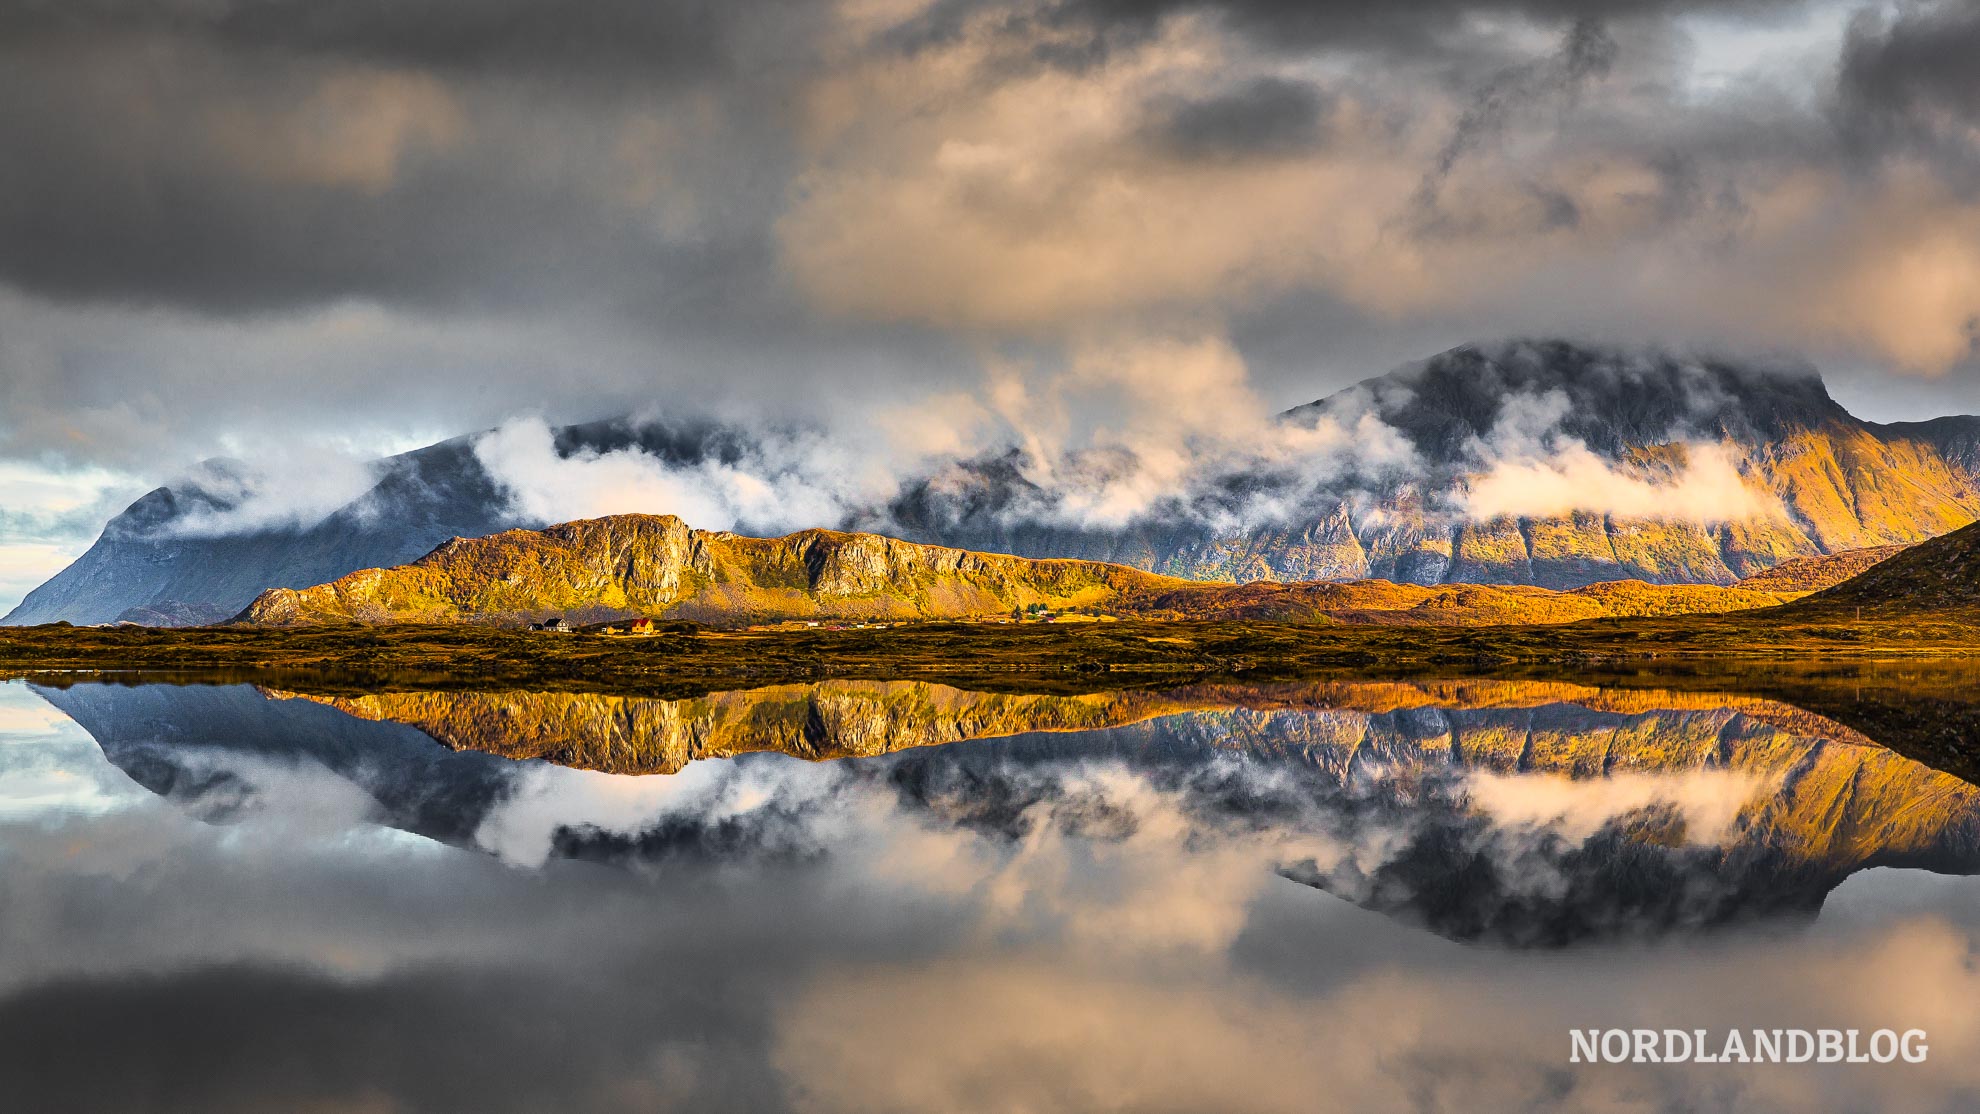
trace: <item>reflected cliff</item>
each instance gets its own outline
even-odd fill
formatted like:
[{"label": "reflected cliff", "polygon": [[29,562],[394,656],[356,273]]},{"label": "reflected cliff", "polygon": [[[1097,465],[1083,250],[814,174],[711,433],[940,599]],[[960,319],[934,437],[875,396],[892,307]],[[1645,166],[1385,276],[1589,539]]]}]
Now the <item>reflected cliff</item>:
[{"label": "reflected cliff", "polygon": [[[888,825],[1014,848],[1045,837],[1105,846],[1173,830],[1172,870],[1225,854],[1456,939],[1542,947],[1601,937],[1650,935],[1815,912],[1843,878],[1872,866],[1913,866],[1951,874],[1980,873],[1980,789],[1899,755],[1833,720],[1772,699],[1529,682],[1212,686],[1071,696],[981,693],[916,682],[833,681],[669,700],[567,693],[414,692],[327,697],[244,686],[79,686],[36,689],[90,732],[110,760],[143,785],[215,819],[283,804],[298,782],[357,787],[377,822],[524,863],[554,856],[637,864],[681,856],[744,860],[826,857]],[[902,859],[901,872],[941,871],[945,865]]]}]

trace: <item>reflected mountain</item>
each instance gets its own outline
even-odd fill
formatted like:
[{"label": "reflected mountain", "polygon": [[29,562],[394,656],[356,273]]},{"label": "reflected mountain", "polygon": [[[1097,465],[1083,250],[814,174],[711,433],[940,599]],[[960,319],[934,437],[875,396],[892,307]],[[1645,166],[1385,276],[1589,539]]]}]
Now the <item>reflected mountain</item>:
[{"label": "reflected mountain", "polygon": [[1045,829],[1098,843],[1127,840],[1148,824],[1177,823],[1189,834],[1177,855],[1255,848],[1263,868],[1452,938],[1530,947],[1681,931],[1818,911],[1827,893],[1853,872],[1880,865],[1980,874],[1980,791],[1823,717],[1771,699],[1532,682],[1364,683],[1197,687],[1070,696],[978,693],[925,683],[836,681],[671,699],[537,692],[408,692],[336,697],[240,686],[87,686],[36,689],[90,732],[109,759],[143,785],[216,819],[278,799],[284,779],[325,774],[363,790],[377,821],[442,841],[514,854],[518,832],[542,829],[543,853],[632,864],[686,854],[738,859],[823,855],[862,832],[899,822],[1017,846]]}]

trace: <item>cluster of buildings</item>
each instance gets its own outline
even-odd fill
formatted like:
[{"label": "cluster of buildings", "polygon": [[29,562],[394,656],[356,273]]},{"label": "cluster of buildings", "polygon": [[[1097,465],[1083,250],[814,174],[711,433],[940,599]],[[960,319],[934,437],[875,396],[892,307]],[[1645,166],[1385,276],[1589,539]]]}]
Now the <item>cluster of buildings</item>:
[{"label": "cluster of buildings", "polygon": [[[651,618],[639,617],[623,623],[608,624],[597,629],[596,633],[607,635],[650,635],[655,633],[655,624]],[[564,617],[559,616],[529,625],[528,630],[555,633],[574,633],[578,627]]]}]

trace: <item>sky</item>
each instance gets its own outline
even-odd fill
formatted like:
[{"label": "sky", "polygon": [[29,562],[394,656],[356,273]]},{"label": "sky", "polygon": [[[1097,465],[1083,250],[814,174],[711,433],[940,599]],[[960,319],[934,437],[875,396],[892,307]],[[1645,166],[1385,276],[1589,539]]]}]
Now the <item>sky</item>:
[{"label": "sky", "polygon": [[1927,0],[857,0],[736,4],[713,0],[0,0],[0,418],[0,599],[9,602],[65,562],[131,497],[211,456],[281,460],[296,475],[527,417],[563,422],[637,411],[807,424],[906,452],[933,451],[987,423],[1078,437],[1174,414],[1176,396],[1215,390],[1205,421],[1287,407],[1465,341],[1547,334],[1804,357],[1824,369],[1837,396],[1864,416],[1894,420],[1980,408],[1980,6]]}]

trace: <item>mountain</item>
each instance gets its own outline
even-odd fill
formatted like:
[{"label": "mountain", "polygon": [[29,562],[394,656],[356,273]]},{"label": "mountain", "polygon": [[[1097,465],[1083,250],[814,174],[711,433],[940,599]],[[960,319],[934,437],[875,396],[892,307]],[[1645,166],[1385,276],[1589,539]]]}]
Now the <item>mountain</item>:
[{"label": "mountain", "polygon": [[166,627],[224,621],[267,587],[317,584],[357,568],[410,562],[451,536],[484,534],[510,525],[503,499],[475,460],[469,440],[461,437],[374,464],[375,483],[364,496],[310,526],[249,527],[222,533],[203,531],[195,524],[235,510],[241,502],[227,476],[204,476],[149,492],[110,521],[96,542],[72,564],[33,591],[4,619],[10,625],[64,620],[78,624],[130,621]]},{"label": "mountain", "polygon": [[[1289,427],[1360,416],[1408,448],[1415,463],[1402,473],[1347,467],[1320,477],[1287,465],[1219,476],[1120,529],[1080,528],[1016,451],[959,462],[932,475],[905,478],[894,497],[823,526],[882,532],[920,543],[1026,556],[1109,561],[1183,579],[1287,582],[1373,578],[1428,586],[1466,583],[1574,589],[1611,580],[1728,585],[1793,559],[1909,543],[1951,531],[1980,517],[1980,417],[1878,425],[1849,415],[1809,369],[1540,341],[1463,346],[1287,412]],[[26,598],[4,622],[209,622],[237,612],[268,587],[304,588],[361,569],[408,563],[449,539],[549,524],[520,513],[466,436],[378,462],[371,490],[317,523],[216,529],[209,523],[238,504],[224,484],[182,483],[152,491],[110,522],[91,550]],[[1680,505],[1667,514],[1587,508],[1563,513],[1490,515],[1469,503],[1494,467],[1589,459],[1654,493],[1684,473],[1702,447],[1719,453],[1766,515],[1701,521]],[[747,461],[752,434],[728,426],[602,421],[556,431],[559,454],[635,449],[669,465]]]},{"label": "mountain", "polygon": [[[1365,415],[1413,449],[1418,466],[1399,476],[1348,474],[1303,502],[1297,515],[1282,523],[1219,531],[1188,523],[1227,514],[1249,490],[1240,486],[1224,504],[1176,509],[1170,521],[1104,532],[1034,526],[1012,510],[1046,499],[1009,460],[983,461],[908,488],[890,510],[904,536],[986,549],[1117,561],[1191,579],[1298,580],[1378,578],[1411,583],[1531,584],[1564,589],[1609,580],[1728,584],[1794,558],[1919,541],[1980,518],[1980,416],[1882,425],[1857,419],[1830,397],[1817,374],[1807,367],[1689,357],[1660,350],[1621,351],[1553,340],[1463,346],[1295,409],[1283,416],[1291,424]],[[1589,509],[1553,514],[1479,515],[1459,508],[1494,464],[1539,465],[1528,473],[1587,489],[1587,463],[1607,465],[1615,477],[1668,485],[1702,447],[1719,453],[1749,497],[1770,512],[1716,523],[1687,517],[1679,501],[1665,517]]]},{"label": "mountain", "polygon": [[1795,596],[1733,587],[1604,583],[1562,593],[1528,586],[1414,586],[1384,582],[1232,585],[1191,582],[1101,562],[1032,559],[917,544],[875,534],[809,530],[770,540],[693,529],[674,516],[623,515],[447,542],[410,565],[354,572],[324,585],[269,589],[242,611],[238,621],[263,627],[333,623],[482,623],[516,626],[557,616],[585,624],[644,616],[731,625],[787,620],[991,619],[1041,607],[1051,612],[1170,619],[1264,619],[1433,624],[1554,623],[1606,616],[1720,612],[1775,605]]},{"label": "mountain", "polygon": [[[32,592],[0,622],[12,625],[65,621],[82,624],[130,621],[166,627],[225,621],[270,587],[303,587],[331,580],[357,569],[394,566],[414,560],[451,538],[480,536],[522,525],[544,525],[519,519],[507,495],[475,455],[473,437],[459,437],[373,463],[374,483],[362,496],[309,525],[241,526],[223,532],[202,524],[241,508],[238,479],[226,470],[151,491],[110,521],[95,544],[73,563]],[[557,432],[557,450],[564,454],[632,448],[669,462],[731,458],[741,449],[735,433],[711,426],[643,427],[622,420],[564,427]]]}]

